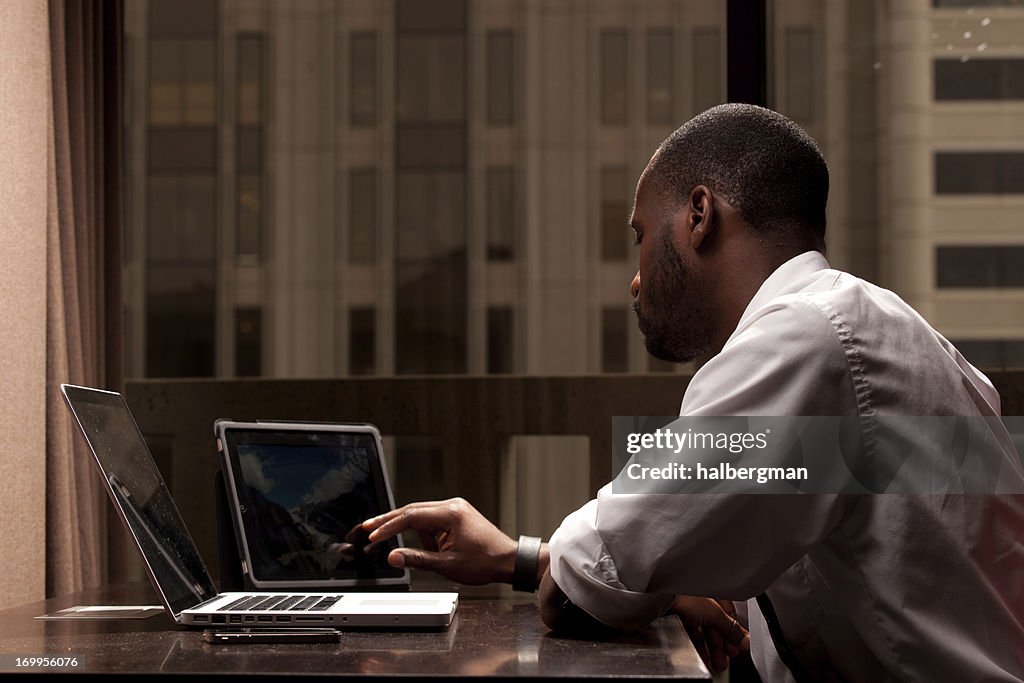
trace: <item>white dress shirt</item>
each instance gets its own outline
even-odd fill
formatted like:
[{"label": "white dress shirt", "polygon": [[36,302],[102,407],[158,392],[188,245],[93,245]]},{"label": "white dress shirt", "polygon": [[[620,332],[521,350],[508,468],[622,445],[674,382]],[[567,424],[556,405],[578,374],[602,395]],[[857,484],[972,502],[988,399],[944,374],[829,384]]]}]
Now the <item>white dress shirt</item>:
[{"label": "white dress shirt", "polygon": [[[613,494],[608,484],[586,505],[566,518],[550,540],[552,577],[575,604],[608,625],[629,630],[641,626],[664,610],[676,593],[747,601],[754,664],[766,682],[792,680],[778,656],[754,597],[764,590],[772,601],[786,639],[806,671],[815,679],[855,681],[1007,681],[1024,679],[1024,496],[938,495],[691,495]],[[896,294],[830,268],[821,253],[807,252],[781,265],[759,288],[721,352],[695,373],[684,395],[680,415],[861,415],[999,415],[999,398],[991,383]],[[996,456],[1004,475],[1020,483],[1024,475],[1012,443]]]}]

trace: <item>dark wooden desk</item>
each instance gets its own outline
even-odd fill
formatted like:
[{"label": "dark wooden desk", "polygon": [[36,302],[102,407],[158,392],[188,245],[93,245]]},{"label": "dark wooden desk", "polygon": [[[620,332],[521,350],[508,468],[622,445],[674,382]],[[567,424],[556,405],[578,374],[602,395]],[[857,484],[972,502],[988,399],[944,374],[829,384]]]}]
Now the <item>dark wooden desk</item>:
[{"label": "dark wooden desk", "polygon": [[96,673],[231,674],[264,673],[296,677],[322,674],[384,676],[390,679],[429,676],[510,677],[541,676],[567,678],[597,677],[711,679],[677,619],[662,618],[637,633],[605,641],[580,640],[553,636],[540,622],[535,599],[500,586],[457,588],[446,584],[428,586],[432,590],[460,590],[460,604],[451,628],[440,632],[345,632],[341,644],[319,645],[210,645],[203,642],[201,632],[180,629],[163,614],[144,620],[104,621],[38,621],[32,617],[78,604],[159,604],[149,585],[124,586],[100,591],[90,591],[0,611],[0,655],[55,656],[77,655],[83,664],[77,671]]}]

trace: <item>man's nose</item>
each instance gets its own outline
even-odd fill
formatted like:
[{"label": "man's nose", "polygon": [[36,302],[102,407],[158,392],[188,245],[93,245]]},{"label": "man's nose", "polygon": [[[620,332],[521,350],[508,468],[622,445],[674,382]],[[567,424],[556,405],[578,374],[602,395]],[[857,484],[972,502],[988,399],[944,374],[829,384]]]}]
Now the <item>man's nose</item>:
[{"label": "man's nose", "polygon": [[633,299],[635,299],[638,297],[640,290],[640,274],[638,270],[630,284],[630,289]]}]

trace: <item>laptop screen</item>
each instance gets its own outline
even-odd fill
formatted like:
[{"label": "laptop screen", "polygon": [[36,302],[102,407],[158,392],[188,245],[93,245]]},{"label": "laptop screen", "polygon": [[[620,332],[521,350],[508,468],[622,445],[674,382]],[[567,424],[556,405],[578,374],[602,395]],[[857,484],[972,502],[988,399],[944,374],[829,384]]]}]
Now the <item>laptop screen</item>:
[{"label": "laptop screen", "polygon": [[163,479],[123,398],[115,393],[65,385],[63,389],[69,404],[94,454],[111,497],[135,540],[151,575],[175,617],[183,610],[193,607],[215,596],[217,591]]},{"label": "laptop screen", "polygon": [[374,433],[356,428],[306,430],[226,428],[226,447],[239,505],[252,578],[257,581],[283,581],[373,580],[403,577],[403,570],[391,567],[386,560],[388,553],[398,545],[393,539],[373,546],[366,550],[367,536],[357,528],[362,521],[391,509]]}]

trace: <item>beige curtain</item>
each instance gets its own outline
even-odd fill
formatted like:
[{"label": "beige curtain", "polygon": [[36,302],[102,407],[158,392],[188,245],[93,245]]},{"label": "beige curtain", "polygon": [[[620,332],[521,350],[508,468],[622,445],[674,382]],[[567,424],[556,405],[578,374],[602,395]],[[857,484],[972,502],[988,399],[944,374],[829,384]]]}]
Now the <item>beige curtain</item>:
[{"label": "beige curtain", "polygon": [[[119,84],[120,0],[49,0],[52,93],[47,240],[46,497],[46,594],[64,594],[103,584],[108,578],[108,522],[108,503],[88,451],[63,404],[58,385],[63,382],[121,390],[120,273],[120,89]],[[120,528],[111,523],[110,530],[119,535]]]}]

